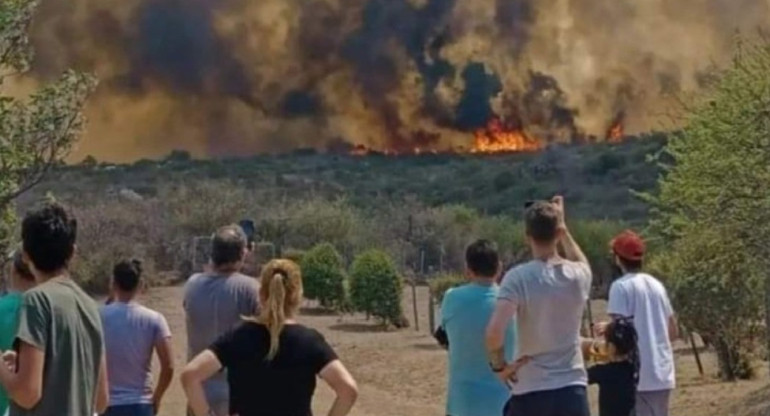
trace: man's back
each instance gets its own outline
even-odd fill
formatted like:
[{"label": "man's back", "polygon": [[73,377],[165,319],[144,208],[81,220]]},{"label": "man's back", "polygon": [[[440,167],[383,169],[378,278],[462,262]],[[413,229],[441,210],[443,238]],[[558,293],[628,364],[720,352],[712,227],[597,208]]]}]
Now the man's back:
[{"label": "man's back", "polygon": [[656,279],[648,274],[640,273],[631,273],[620,278],[612,284],[609,297],[608,314],[632,318],[638,334],[638,342],[641,368],[638,391],[652,391],[669,390],[675,388],[675,372],[672,346],[669,337],[668,324],[673,312],[665,287]]},{"label": "man's back", "polygon": [[23,296],[19,317],[18,339],[44,352],[45,362],[43,376],[42,397],[36,406],[29,411],[12,404],[10,415],[46,415],[91,416],[94,411],[95,393],[103,347],[102,328],[98,308],[95,302],[71,280],[67,278],[54,278],[26,292]]},{"label": "man's back", "polygon": [[102,308],[101,313],[104,328],[110,395],[110,406],[117,406],[152,403],[152,388],[151,359],[156,344],[171,335],[167,322],[162,315],[136,303],[115,302]]},{"label": "man's back", "polygon": [[[495,306],[498,290],[497,285],[482,285],[471,283],[447,292],[442,303],[441,316],[442,326],[446,331],[449,341],[449,380],[447,404],[447,414],[454,416],[499,415],[509,397],[509,391],[490,369],[486,355],[484,340],[485,331]],[[508,361],[512,361],[514,349],[514,328],[512,323],[506,331],[505,356]]]},{"label": "man's back", "polygon": [[502,282],[499,297],[517,304],[516,314],[518,333],[517,356],[528,356],[533,359],[519,370],[519,382],[513,385],[513,392],[518,395],[540,391],[554,390],[570,386],[586,386],[587,378],[579,343],[579,333],[584,306],[589,294],[591,283],[591,271],[587,264],[560,260],[553,262],[533,261],[517,266],[506,274]]},{"label": "man's back", "polygon": [[[256,279],[237,273],[226,276],[209,273],[200,273],[192,276],[187,282],[185,286],[184,306],[186,314],[188,341],[188,360],[192,358],[209,347],[220,336],[240,323],[243,316],[256,316],[258,304],[258,285]],[[213,402],[219,402],[228,400],[228,391],[226,378],[224,374],[219,374],[208,381],[205,386],[208,399]]]}]

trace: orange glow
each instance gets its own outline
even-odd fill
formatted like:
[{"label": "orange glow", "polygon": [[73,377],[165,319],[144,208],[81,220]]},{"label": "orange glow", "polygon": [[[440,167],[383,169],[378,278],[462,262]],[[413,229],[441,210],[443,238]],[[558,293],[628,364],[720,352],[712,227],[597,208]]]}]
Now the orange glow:
[{"label": "orange glow", "polygon": [[622,122],[619,122],[615,124],[608,130],[607,137],[608,142],[613,143],[620,143],[624,136],[624,130]]},{"label": "orange glow", "polygon": [[369,149],[366,146],[359,144],[355,146],[350,151],[350,155],[357,156],[365,156],[369,153]]},{"label": "orange glow", "polygon": [[499,118],[495,117],[489,121],[485,128],[477,130],[474,134],[474,141],[470,151],[474,153],[524,152],[541,150],[543,146],[540,141],[527,135],[527,133],[519,129],[507,128]]}]

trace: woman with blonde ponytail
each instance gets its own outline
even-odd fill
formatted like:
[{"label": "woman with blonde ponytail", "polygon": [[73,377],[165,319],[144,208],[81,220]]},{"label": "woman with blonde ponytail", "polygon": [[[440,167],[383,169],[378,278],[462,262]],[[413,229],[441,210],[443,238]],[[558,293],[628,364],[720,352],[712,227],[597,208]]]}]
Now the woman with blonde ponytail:
[{"label": "woman with blonde ponytail", "polygon": [[316,377],[320,376],[338,395],[327,416],[347,416],[357,398],[357,387],[355,381],[320,333],[296,322],[295,318],[298,313],[303,293],[300,269],[293,261],[280,259],[271,261],[263,267],[259,294],[261,310],[257,316],[245,317],[243,324],[220,338],[211,346],[188,364],[181,377],[192,411],[197,416],[214,415],[206,400],[202,386],[204,381],[225,368],[230,388],[230,405],[229,414],[243,416],[312,416],[311,404],[316,385]]}]

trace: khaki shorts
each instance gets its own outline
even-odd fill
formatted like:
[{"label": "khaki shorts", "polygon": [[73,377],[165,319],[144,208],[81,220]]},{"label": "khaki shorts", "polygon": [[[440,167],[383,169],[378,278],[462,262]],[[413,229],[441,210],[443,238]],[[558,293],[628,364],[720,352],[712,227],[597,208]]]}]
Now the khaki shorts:
[{"label": "khaki shorts", "polygon": [[669,403],[671,390],[663,390],[661,391],[653,391],[637,392],[635,412],[635,416],[669,416]]}]

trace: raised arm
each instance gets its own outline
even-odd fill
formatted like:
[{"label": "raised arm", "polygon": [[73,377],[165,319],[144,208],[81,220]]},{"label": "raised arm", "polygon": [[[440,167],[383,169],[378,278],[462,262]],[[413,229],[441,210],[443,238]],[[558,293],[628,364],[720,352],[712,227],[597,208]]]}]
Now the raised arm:
[{"label": "raised arm", "polygon": [[181,375],[181,382],[193,414],[196,416],[209,416],[213,414],[209,404],[207,401],[203,387],[203,382],[214,375],[221,370],[222,366],[214,353],[210,350],[205,350],[191,361],[184,369]]},{"label": "raised arm", "polygon": [[358,397],[358,388],[356,382],[340,360],[334,360],[324,367],[319,374],[320,378],[324,380],[337,395],[328,413],[328,416],[345,416],[349,414]]},{"label": "raised arm", "polygon": [[566,259],[572,261],[582,263],[588,265],[589,263],[587,258],[571,234],[566,224],[565,213],[564,200],[562,196],[555,196],[552,200],[552,202],[557,208],[559,215],[559,227],[562,229],[563,233],[560,243],[565,255]]}]

